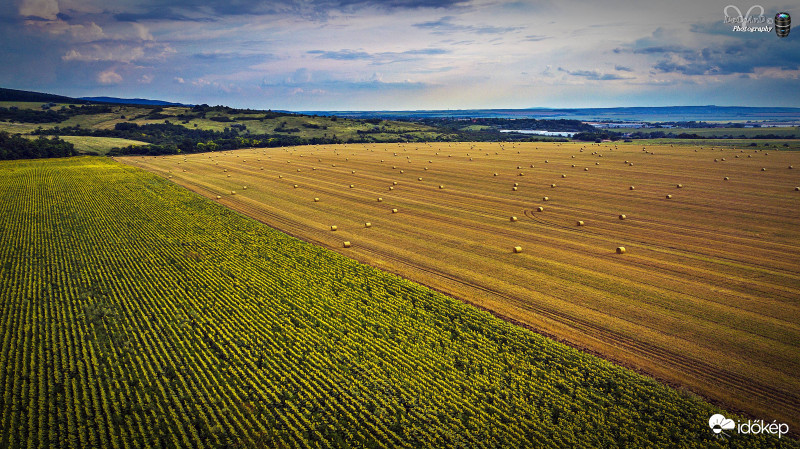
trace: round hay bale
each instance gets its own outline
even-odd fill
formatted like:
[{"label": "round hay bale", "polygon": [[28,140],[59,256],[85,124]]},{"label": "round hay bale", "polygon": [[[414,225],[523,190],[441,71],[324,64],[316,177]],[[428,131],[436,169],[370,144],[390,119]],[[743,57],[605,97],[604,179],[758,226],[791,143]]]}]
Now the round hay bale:
[{"label": "round hay bale", "polygon": [[515,222],[519,220],[518,219],[516,216],[511,216],[510,219],[511,222]]},{"label": "round hay bale", "polygon": [[260,167],[260,170],[264,170],[264,167]]},{"label": "round hay bale", "polygon": [[796,191],[800,191],[800,187],[795,187],[794,191],[795,190]]},{"label": "round hay bale", "polygon": [[589,169],[590,168],[586,167],[585,166],[584,171],[589,171]]},{"label": "round hay bale", "polygon": [[577,166],[574,164],[572,164],[571,167],[574,168]]},{"label": "round hay bale", "polygon": [[399,183],[397,181],[392,181],[394,182],[391,184],[396,185]]},{"label": "round hay bale", "polygon": [[352,169],[351,174],[355,174],[356,173],[354,169],[353,171]]},{"label": "round hay bale", "polygon": [[294,188],[298,188],[300,186],[296,184],[293,185]]},{"label": "round hay bale", "polygon": [[382,197],[378,197],[377,200],[378,202],[382,202],[383,200],[383,198]]},{"label": "round hay bale", "polygon": [[247,188],[247,186],[243,186],[243,190],[246,190]]},{"label": "round hay bale", "polygon": [[719,162],[719,160],[715,158],[714,161],[715,162]]},{"label": "round hay bale", "polygon": [[530,168],[534,168],[536,167],[532,164],[530,164]]},{"label": "round hay bale", "polygon": [[418,181],[422,181],[423,180],[422,177],[418,177]]},{"label": "round hay bale", "polygon": [[766,168],[761,168],[761,171],[766,171]]},{"label": "round hay bale", "polygon": [[539,212],[543,212],[544,208],[542,206],[538,206],[540,207],[537,207],[537,211]]},{"label": "round hay bale", "polygon": [[549,197],[548,196],[544,196],[543,199],[543,201],[549,201]]},{"label": "round hay bale", "polygon": [[281,179],[284,177],[281,175],[279,175],[279,178]]},{"label": "round hay bale", "polygon": [[677,183],[676,188],[683,188],[683,185],[682,184],[678,184]]},{"label": "round hay bale", "polygon": [[549,160],[545,160],[545,163],[549,163]]},{"label": "round hay bale", "polygon": [[788,168],[789,169],[793,169],[793,165],[789,165]]},{"label": "round hay bale", "polygon": [[444,189],[444,185],[439,185],[439,189]]},{"label": "round hay bale", "polygon": [[635,186],[631,186],[630,185],[629,190],[635,190]]},{"label": "round hay bale", "polygon": [[632,166],[635,164],[632,162],[628,164],[630,165],[628,166]]},{"label": "round hay bale", "polygon": [[624,214],[621,214],[617,217],[621,220],[624,220],[628,217]]},{"label": "round hay bale", "polygon": [[229,175],[228,173],[227,177],[231,177],[230,173]]},{"label": "round hay bale", "polygon": [[726,176],[725,178],[724,176],[724,180],[727,181],[730,179],[730,178]]},{"label": "round hay bale", "polygon": [[331,225],[330,228],[331,231],[337,231],[337,229],[338,229],[336,225]]},{"label": "round hay bale", "polygon": [[354,186],[355,185],[351,184],[350,183],[349,188],[354,188]]},{"label": "round hay bale", "polygon": [[512,191],[517,191],[518,189],[518,187],[512,187]]},{"label": "round hay bale", "polygon": [[494,177],[498,176],[498,173],[494,173],[493,176],[496,176]]},{"label": "round hay bale", "polygon": [[301,169],[297,169],[297,172],[301,172]]},{"label": "round hay bale", "polygon": [[519,183],[515,182],[514,185],[514,187],[518,187],[519,185]]},{"label": "round hay bale", "polygon": [[231,191],[231,195],[235,195],[236,193],[236,191]]},{"label": "round hay bale", "polygon": [[392,213],[397,213],[398,211],[398,209],[394,208],[392,209]]},{"label": "round hay bale", "polygon": [[721,157],[721,161],[725,161],[727,160],[723,157],[722,159]]},{"label": "round hay bale", "polygon": [[619,254],[625,254],[626,252],[626,251],[625,247],[617,247],[616,249],[616,253]]},{"label": "round hay bale", "polygon": [[402,174],[405,172],[402,170],[400,170],[400,173]]},{"label": "round hay bale", "polygon": [[561,178],[565,178],[568,176],[565,174],[563,174],[562,173]]},{"label": "round hay bale", "polygon": [[217,199],[221,199],[222,197],[219,195],[216,196]]},{"label": "round hay bale", "polygon": [[577,226],[585,226],[585,225],[584,221],[580,220],[577,221]]},{"label": "round hay bale", "polygon": [[667,194],[666,197],[666,199],[672,199],[672,195],[671,194]]},{"label": "round hay bale", "polygon": [[389,186],[389,190],[393,190],[395,188],[393,186]]},{"label": "round hay bale", "polygon": [[370,228],[372,226],[371,222],[366,222],[365,224],[365,228]]},{"label": "round hay bale", "polygon": [[558,186],[555,184],[551,184],[551,188],[554,188]]},{"label": "round hay bale", "polygon": [[347,241],[344,241],[343,243],[343,247],[346,248],[350,248],[351,246],[351,242]]},{"label": "round hay bale", "polygon": [[600,163],[598,162],[596,162],[595,165],[600,165]]},{"label": "round hay bale", "polygon": [[320,199],[316,197],[312,200],[315,202],[319,202],[320,200]]},{"label": "round hay bale", "polygon": [[513,248],[513,252],[516,253],[521,253],[522,251],[522,247],[520,246],[516,246]]}]

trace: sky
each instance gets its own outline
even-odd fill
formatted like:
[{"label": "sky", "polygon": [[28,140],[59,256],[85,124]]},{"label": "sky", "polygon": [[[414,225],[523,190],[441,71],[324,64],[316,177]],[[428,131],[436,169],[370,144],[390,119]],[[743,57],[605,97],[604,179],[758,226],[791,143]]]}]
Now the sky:
[{"label": "sky", "polygon": [[[396,0],[290,0],[278,2],[251,0],[1,0],[0,5],[0,86],[72,96],[106,96],[156,99],[186,103],[283,110],[397,110],[548,107],[552,108],[695,105],[800,107],[800,4],[795,0],[696,0],[646,1],[612,0],[608,1]],[[797,29],[782,39],[773,31],[733,31],[742,18],[751,20],[745,27],[775,26],[769,23],[779,10],[792,14]]]}]

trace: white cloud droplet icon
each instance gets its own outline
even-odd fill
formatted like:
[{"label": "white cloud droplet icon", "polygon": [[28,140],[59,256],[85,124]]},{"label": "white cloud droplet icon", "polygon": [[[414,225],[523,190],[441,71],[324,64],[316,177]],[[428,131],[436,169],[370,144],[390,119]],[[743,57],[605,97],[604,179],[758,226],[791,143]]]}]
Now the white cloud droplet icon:
[{"label": "white cloud droplet icon", "polygon": [[723,433],[723,430],[730,430],[735,428],[735,424],[733,420],[729,419],[726,419],[724,415],[720,414],[715,414],[710,417],[709,421],[709,425],[712,430],[715,434]]}]

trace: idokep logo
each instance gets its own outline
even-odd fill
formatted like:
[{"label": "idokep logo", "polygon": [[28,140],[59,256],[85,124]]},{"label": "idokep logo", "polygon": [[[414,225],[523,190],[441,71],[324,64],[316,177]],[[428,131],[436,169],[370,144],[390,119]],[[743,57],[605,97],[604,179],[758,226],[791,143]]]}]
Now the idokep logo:
[{"label": "idokep logo", "polygon": [[751,434],[755,435],[764,433],[769,434],[777,434],[779,438],[788,433],[790,427],[785,423],[777,423],[776,420],[771,423],[766,423],[762,420],[742,422],[738,421],[736,423],[731,419],[726,418],[723,414],[713,414],[709,420],[709,426],[716,437],[724,437],[731,436],[724,431],[736,430],[740,434]]}]

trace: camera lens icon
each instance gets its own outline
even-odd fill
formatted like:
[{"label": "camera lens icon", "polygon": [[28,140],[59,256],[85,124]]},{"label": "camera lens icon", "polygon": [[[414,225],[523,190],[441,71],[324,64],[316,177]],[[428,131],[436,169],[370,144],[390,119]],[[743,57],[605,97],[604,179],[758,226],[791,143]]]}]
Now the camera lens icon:
[{"label": "camera lens icon", "polygon": [[788,36],[790,32],[791,18],[789,13],[784,12],[780,12],[775,15],[774,25],[776,33],[778,37],[783,38]]}]

